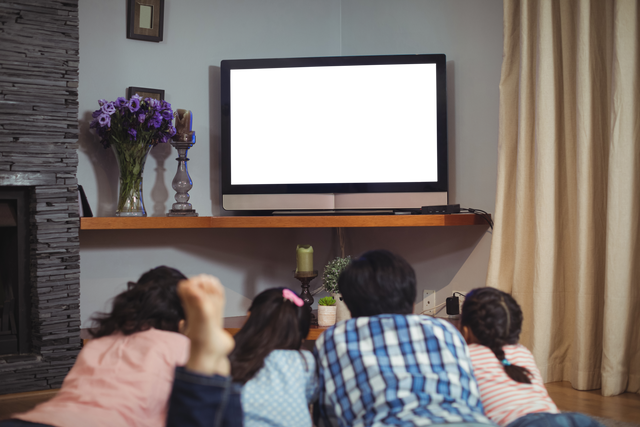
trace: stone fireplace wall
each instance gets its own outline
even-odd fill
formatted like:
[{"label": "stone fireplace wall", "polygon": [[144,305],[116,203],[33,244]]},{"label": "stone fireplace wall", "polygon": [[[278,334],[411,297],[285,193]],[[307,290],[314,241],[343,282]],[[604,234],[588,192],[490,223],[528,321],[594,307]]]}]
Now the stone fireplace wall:
[{"label": "stone fireplace wall", "polygon": [[0,357],[0,394],[55,388],[60,386],[81,348],[79,297],[79,224],[76,180],[78,137],[78,0],[31,0],[27,2],[0,2],[0,186],[28,188],[30,203],[29,273],[28,284],[31,290],[29,352]]}]

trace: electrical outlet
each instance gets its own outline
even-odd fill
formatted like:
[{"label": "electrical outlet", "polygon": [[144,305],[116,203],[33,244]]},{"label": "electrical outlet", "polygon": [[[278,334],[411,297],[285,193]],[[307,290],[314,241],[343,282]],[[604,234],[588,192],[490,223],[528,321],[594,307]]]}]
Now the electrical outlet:
[{"label": "electrical outlet", "polygon": [[423,314],[431,315],[435,315],[436,299],[436,292],[433,290],[423,290]]}]

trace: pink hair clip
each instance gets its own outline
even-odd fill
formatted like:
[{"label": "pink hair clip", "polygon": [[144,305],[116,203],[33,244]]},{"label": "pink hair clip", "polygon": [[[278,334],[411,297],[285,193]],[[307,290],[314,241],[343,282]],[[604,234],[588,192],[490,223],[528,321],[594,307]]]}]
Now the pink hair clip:
[{"label": "pink hair clip", "polygon": [[301,308],[304,304],[303,300],[299,297],[292,291],[288,289],[284,289],[283,291],[283,295],[284,299],[292,302],[297,306]]}]

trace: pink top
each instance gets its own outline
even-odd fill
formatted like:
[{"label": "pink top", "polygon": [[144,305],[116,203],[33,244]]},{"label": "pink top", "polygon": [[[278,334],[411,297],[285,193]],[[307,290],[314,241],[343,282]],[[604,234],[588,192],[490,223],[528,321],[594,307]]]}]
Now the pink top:
[{"label": "pink top", "polygon": [[503,347],[507,360],[513,365],[517,365],[528,369],[530,373],[531,384],[520,383],[513,380],[505,373],[502,363],[488,347],[472,343],[469,347],[473,369],[480,391],[480,396],[486,415],[494,422],[501,426],[505,426],[519,418],[530,413],[540,412],[559,413],[558,409],[548,394],[532,354],[527,348],[519,344],[515,345],[508,345]]},{"label": "pink top", "polygon": [[80,353],[75,364],[65,379],[59,392],[51,400],[41,404],[31,411],[12,416],[21,420],[52,425],[57,427],[94,426],[165,426],[168,400],[171,390],[176,366],[185,364],[188,358],[189,342],[188,338],[178,333],[151,329],[127,336],[116,334],[88,341]]}]

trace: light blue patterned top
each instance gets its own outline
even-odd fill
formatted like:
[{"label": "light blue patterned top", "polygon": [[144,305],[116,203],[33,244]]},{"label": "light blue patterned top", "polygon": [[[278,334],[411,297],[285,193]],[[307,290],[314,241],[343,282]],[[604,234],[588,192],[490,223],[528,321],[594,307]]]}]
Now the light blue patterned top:
[{"label": "light blue patterned top", "polygon": [[295,350],[274,350],[265,359],[264,367],[250,380],[244,385],[241,395],[245,427],[269,426],[288,427],[311,427],[312,423],[308,405],[317,397],[318,385],[315,360],[311,352],[303,350],[299,352]]}]

